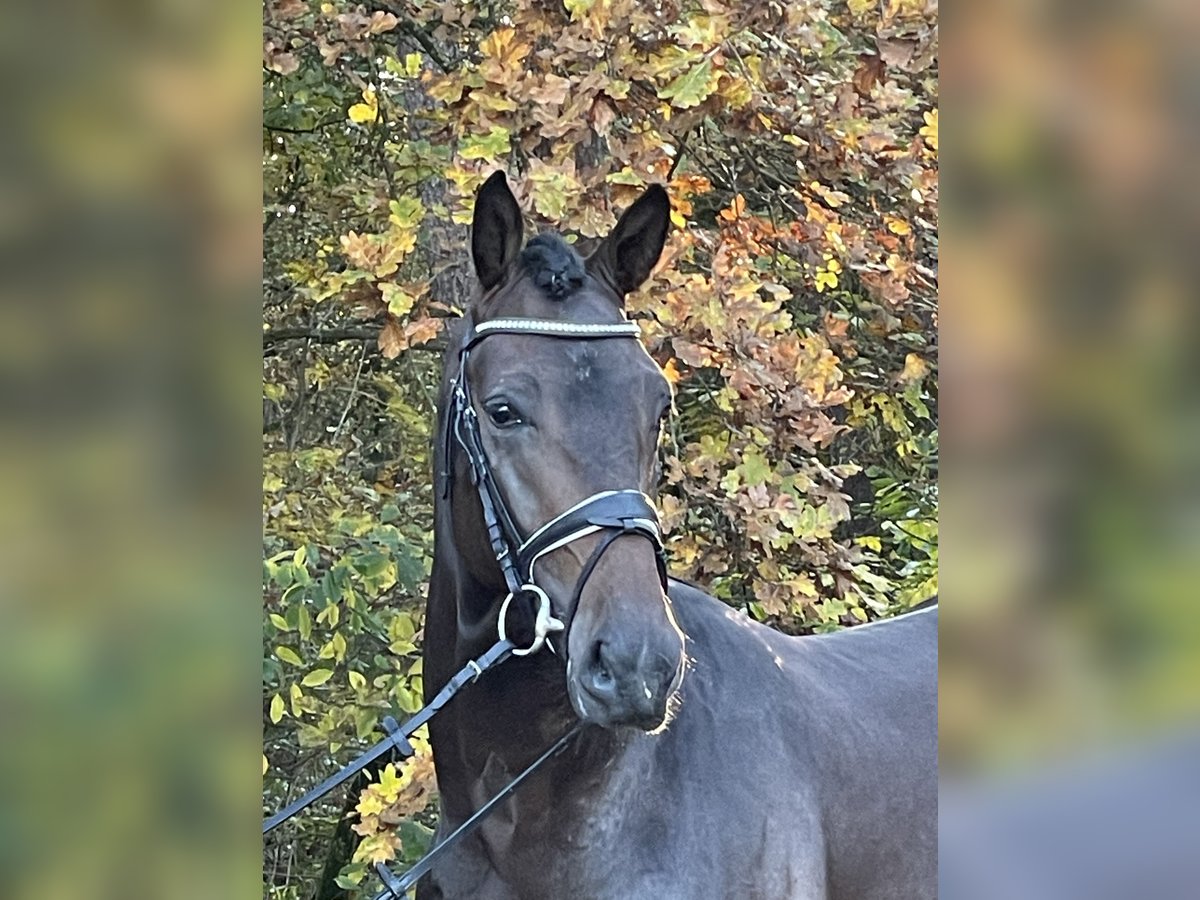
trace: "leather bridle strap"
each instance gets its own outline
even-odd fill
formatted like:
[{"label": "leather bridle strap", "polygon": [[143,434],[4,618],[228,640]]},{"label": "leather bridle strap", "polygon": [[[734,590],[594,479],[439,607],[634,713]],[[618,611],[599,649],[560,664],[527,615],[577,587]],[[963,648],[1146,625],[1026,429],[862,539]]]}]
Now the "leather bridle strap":
[{"label": "leather bridle strap", "polygon": [[[582,501],[540,527],[517,549],[518,569],[526,581],[535,581],[535,564],[543,556],[583,537],[607,530],[614,537],[624,534],[637,534],[649,540],[654,547],[656,559],[663,561],[663,550],[656,512],[649,498],[639,491],[633,490],[600,492]],[[667,586],[665,578],[665,561],[659,567],[664,591]],[[581,574],[581,581],[591,574],[588,570]]]},{"label": "leather bridle strap", "polygon": [[[667,587],[665,559],[656,511],[650,499],[637,490],[603,491],[581,501],[535,530],[527,539],[523,539],[491,471],[482,442],[478,417],[472,402],[467,370],[471,349],[488,336],[500,334],[530,335],[571,340],[614,339],[638,339],[641,331],[635,322],[581,323],[523,318],[499,318],[476,324],[468,320],[459,348],[459,370],[451,385],[451,412],[447,415],[441,490],[443,498],[448,498],[452,484],[451,444],[457,440],[470,463],[471,479],[478,492],[490,543],[509,592],[501,608],[499,623],[500,637],[505,638],[507,610],[517,595],[536,601],[535,638],[528,647],[514,650],[514,655],[525,655],[540,649],[550,631],[562,630],[564,624],[552,616],[548,597],[536,582],[535,565],[541,557],[586,536],[606,531],[612,535],[598,546],[605,549],[614,537],[633,533],[650,540],[654,548],[659,575],[664,591]],[[576,602],[599,557],[596,553],[576,584],[573,593]]]}]

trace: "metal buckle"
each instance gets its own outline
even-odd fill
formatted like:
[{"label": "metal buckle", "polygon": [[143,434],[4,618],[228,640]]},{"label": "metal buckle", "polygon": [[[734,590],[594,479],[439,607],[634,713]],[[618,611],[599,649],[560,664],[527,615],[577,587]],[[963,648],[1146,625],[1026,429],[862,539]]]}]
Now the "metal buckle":
[{"label": "metal buckle", "polygon": [[[527,656],[540,650],[549,634],[562,631],[566,628],[562,621],[553,616],[549,596],[536,584],[528,583],[521,586],[521,591],[533,592],[538,598],[538,608],[535,615],[534,626],[535,637],[530,646],[523,648],[514,648],[511,653],[515,656]],[[506,617],[509,606],[514,596],[514,592],[510,592],[501,605],[498,620],[498,635],[501,640],[508,640],[506,633]]]}]

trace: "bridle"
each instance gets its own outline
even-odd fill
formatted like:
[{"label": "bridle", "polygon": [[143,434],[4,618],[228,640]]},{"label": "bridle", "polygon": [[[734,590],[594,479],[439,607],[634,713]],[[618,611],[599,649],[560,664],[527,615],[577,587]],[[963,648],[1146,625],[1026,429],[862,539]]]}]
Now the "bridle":
[{"label": "bridle", "polygon": [[467,319],[458,351],[459,366],[450,386],[449,407],[443,419],[442,466],[437,478],[442,499],[449,499],[453,483],[455,444],[463,450],[469,464],[471,480],[477,490],[490,543],[509,592],[499,608],[497,630],[501,640],[508,640],[508,614],[515,597],[533,602],[533,637],[528,646],[513,649],[513,655],[530,655],[546,644],[548,635],[564,630],[564,623],[554,616],[549,596],[537,583],[535,568],[541,557],[589,535],[604,534],[585,563],[574,587],[568,609],[575,609],[583,589],[604,553],[618,537],[629,534],[640,535],[652,543],[662,589],[667,590],[666,563],[657,514],[652,501],[638,489],[606,490],[587,497],[523,536],[496,482],[482,442],[479,419],[472,402],[468,365],[472,349],[488,337],[504,334],[531,335],[563,340],[640,339],[640,328],[629,320],[611,324],[573,322],[527,318],[499,318],[479,323]]}]

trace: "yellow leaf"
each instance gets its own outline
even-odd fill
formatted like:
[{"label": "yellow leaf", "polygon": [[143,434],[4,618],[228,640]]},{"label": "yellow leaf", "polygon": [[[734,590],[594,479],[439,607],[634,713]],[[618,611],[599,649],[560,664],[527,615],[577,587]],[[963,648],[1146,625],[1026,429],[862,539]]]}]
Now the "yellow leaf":
[{"label": "yellow leaf", "polygon": [[323,668],[314,670],[303,677],[301,684],[306,687],[312,687],[322,685],[330,679],[333,673],[332,670]]},{"label": "yellow leaf", "polygon": [[406,74],[411,77],[415,77],[420,73],[422,60],[420,54],[416,53],[410,53],[405,56],[404,69]]},{"label": "yellow leaf", "polygon": [[269,768],[268,760],[264,754],[262,757],[262,774],[265,775]]},{"label": "yellow leaf", "polygon": [[889,230],[893,233],[900,236],[905,236],[911,233],[911,226],[906,222],[900,219],[886,215],[885,221]]},{"label": "yellow leaf", "polygon": [[356,807],[356,809],[360,816],[376,815],[384,811],[386,806],[381,797],[372,790],[364,793]]},{"label": "yellow leaf", "polygon": [[739,109],[748,104],[753,98],[752,86],[744,79],[738,78],[727,74],[722,82],[718,92],[720,97],[727,103],[730,108]]},{"label": "yellow leaf", "polygon": [[390,803],[395,801],[404,785],[403,777],[397,775],[394,764],[388,764],[381,773],[377,789],[386,801]]},{"label": "yellow leaf", "polygon": [[281,660],[296,666],[303,666],[303,662],[297,653],[287,646],[280,645],[275,648],[275,656]]},{"label": "yellow leaf", "polygon": [[916,354],[910,352],[906,357],[904,367],[898,379],[904,383],[919,381],[925,377],[929,371],[929,365],[925,360]]},{"label": "yellow leaf", "polygon": [[856,17],[861,17],[877,5],[877,0],[848,0],[848,6],[852,14]]},{"label": "yellow leaf", "polygon": [[270,718],[272,722],[277,724],[282,718],[285,713],[285,703],[281,695],[275,694],[271,702],[270,709]]},{"label": "yellow leaf", "polygon": [[351,687],[356,690],[363,690],[366,686],[366,679],[362,674],[356,671],[350,671],[348,674],[348,680]]},{"label": "yellow leaf", "polygon": [[365,102],[353,105],[348,109],[348,114],[351,121],[357,124],[374,123],[378,117],[378,99],[373,88],[368,87],[363,89],[362,95]]},{"label": "yellow leaf", "polygon": [[837,276],[835,273],[827,271],[819,271],[816,276],[815,281],[817,291],[823,293],[826,288],[832,289],[836,287],[838,282]]},{"label": "yellow leaf", "polygon": [[926,143],[936,152],[938,149],[938,110],[934,109],[931,111],[925,112],[923,117],[926,124],[920,129],[919,134],[926,139]]}]

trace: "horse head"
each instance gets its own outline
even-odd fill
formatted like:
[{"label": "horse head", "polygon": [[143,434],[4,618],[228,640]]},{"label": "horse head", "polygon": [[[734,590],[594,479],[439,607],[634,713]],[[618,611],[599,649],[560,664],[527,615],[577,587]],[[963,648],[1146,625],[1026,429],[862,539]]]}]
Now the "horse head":
[{"label": "horse head", "polygon": [[[548,232],[524,241],[521,211],[501,172],[484,183],[477,198],[470,242],[481,295],[468,311],[454,379],[460,409],[446,421],[464,452],[457,453],[456,476],[492,482],[486,490],[454,492],[455,540],[459,547],[474,547],[482,583],[501,584],[498,570],[510,564],[509,587],[527,580],[545,594],[559,633],[550,635],[551,648],[566,661],[566,690],[575,711],[583,720],[606,727],[632,725],[649,731],[663,726],[684,670],[684,638],[671,609],[652,499],[656,492],[659,429],[671,403],[671,387],[624,316],[624,297],[645,282],[661,253],[669,225],[670,203],[663,188],[653,185],[629,208],[593,253],[584,259],[561,236]],[[494,506],[495,531],[507,534],[500,551],[490,554],[481,532],[485,516],[481,504]]]}]

